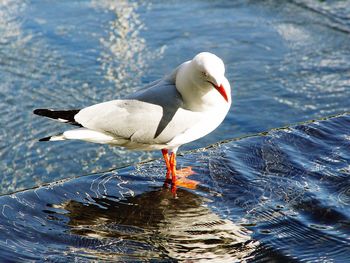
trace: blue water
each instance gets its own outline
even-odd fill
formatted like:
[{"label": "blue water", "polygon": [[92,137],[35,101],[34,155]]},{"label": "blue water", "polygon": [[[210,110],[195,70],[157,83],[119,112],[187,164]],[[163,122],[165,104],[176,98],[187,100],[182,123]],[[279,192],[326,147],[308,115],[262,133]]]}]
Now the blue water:
[{"label": "blue water", "polygon": [[164,173],[164,164],[159,160],[106,172],[53,183],[45,186],[0,197],[0,261],[15,259],[19,261],[38,260],[59,262],[76,261],[88,262],[93,260],[133,262],[137,261],[172,262],[189,260],[209,262],[346,262],[350,257],[350,130],[350,114],[329,119],[281,129],[243,139],[230,141],[204,149],[188,153],[177,160],[180,167],[191,166],[196,173],[190,177],[200,183],[196,191],[180,188],[176,200],[168,187],[163,189]]},{"label": "blue water", "polygon": [[[48,1],[8,0],[0,2],[0,169],[1,214],[0,225],[1,258],[8,259],[12,253],[22,257],[43,258],[59,261],[64,256],[88,261],[95,258],[128,260],[148,258],[178,260],[201,257],[231,261],[246,258],[257,261],[270,259],[280,260],[341,261],[349,255],[349,126],[348,115],[306,125],[226,143],[218,142],[247,136],[303,121],[316,120],[350,111],[350,1],[281,1],[107,1]],[[192,150],[218,143],[216,147],[185,153],[180,162],[183,166],[191,164],[198,174],[193,177],[200,181],[200,188],[193,191],[179,189],[179,199],[173,200],[167,191],[161,188],[164,167],[159,160],[141,165],[136,163],[160,157],[159,153],[130,152],[117,148],[80,142],[38,143],[36,139],[65,130],[66,126],[32,115],[33,108],[77,108],[127,95],[170,72],[174,67],[203,50],[212,52],[224,59],[228,78],[233,89],[233,105],[224,123],[209,136],[185,146],[179,150]],[[176,234],[172,229],[176,226],[181,228]],[[46,183],[51,183],[49,187],[39,187]],[[200,222],[194,226],[193,217]]]}]

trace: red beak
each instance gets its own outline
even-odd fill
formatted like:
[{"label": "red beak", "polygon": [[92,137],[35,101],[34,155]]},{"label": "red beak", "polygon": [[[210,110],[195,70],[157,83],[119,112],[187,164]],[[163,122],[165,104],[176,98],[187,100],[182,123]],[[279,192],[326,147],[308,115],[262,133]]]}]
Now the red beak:
[{"label": "red beak", "polygon": [[209,81],[208,82],[214,86],[216,90],[220,93],[227,102],[229,101],[228,98],[227,94],[222,84],[220,84],[220,86],[215,85],[213,82]]},{"label": "red beak", "polygon": [[228,97],[226,92],[222,84],[220,86],[216,86],[214,85],[217,91],[222,95],[224,99],[228,102]]}]

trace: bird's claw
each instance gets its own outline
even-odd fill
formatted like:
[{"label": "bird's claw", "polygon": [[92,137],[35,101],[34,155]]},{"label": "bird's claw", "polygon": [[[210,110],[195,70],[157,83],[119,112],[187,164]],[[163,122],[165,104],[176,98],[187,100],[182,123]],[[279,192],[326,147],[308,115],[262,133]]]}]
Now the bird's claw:
[{"label": "bird's claw", "polygon": [[199,183],[198,181],[187,179],[186,177],[182,177],[182,178],[177,179],[175,184],[176,186],[180,186],[188,189],[192,189],[192,190],[197,188],[197,186]]},{"label": "bird's claw", "polygon": [[171,191],[173,194],[176,198],[176,194],[177,186],[183,187],[189,189],[196,189],[196,188],[199,183],[198,181],[188,179],[187,177],[191,175],[195,174],[191,166],[176,170],[176,178],[174,183],[170,177],[170,173],[168,171],[164,183],[163,187],[168,188],[169,185],[171,185]]},{"label": "bird's claw", "polygon": [[176,170],[177,179],[187,177],[191,175],[195,174],[195,173],[192,168],[193,167],[189,166],[184,168],[183,168],[179,170]]}]

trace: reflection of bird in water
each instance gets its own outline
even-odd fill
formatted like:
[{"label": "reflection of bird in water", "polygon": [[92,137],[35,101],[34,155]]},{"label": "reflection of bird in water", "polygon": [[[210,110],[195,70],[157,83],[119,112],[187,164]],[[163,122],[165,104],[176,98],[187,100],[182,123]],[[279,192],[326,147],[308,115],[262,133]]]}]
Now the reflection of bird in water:
[{"label": "reflection of bird in water", "polygon": [[[173,194],[176,194],[176,185],[181,185],[193,188],[197,183],[183,177],[177,181],[176,156],[178,148],[182,145],[203,137],[217,128],[224,119],[231,105],[231,94],[230,85],[225,76],[225,69],[223,61],[215,55],[204,51],[195,56],[192,60],[185,62],[175,69],[172,74],[151,84],[138,92],[124,99],[114,100],[98,104],[78,110],[56,111],[45,109],[36,109],[34,113],[78,126],[78,129],[68,130],[61,134],[41,139],[43,141],[52,141],[74,139],[123,147],[134,150],[162,150],[167,169],[166,180],[170,180],[170,173],[172,176],[171,180]],[[170,150],[172,155],[167,155]]]},{"label": "reflection of bird in water", "polygon": [[[92,243],[91,239],[103,240],[105,244],[115,244],[115,248],[119,253],[114,253],[113,246],[109,248],[109,252],[99,250],[100,247],[83,249],[85,253],[89,253],[103,257],[116,259],[137,257],[145,259],[170,258],[180,260],[186,260],[226,262],[240,261],[250,255],[259,242],[251,240],[250,231],[226,219],[222,219],[211,211],[206,205],[205,199],[185,190],[178,190],[179,199],[173,199],[171,194],[167,191],[160,189],[118,201],[107,198],[101,199],[94,199],[94,203],[88,204],[75,201],[69,201],[61,205],[55,206],[68,210],[70,233],[90,238],[90,244]],[[122,249],[123,253],[119,254]]]}]

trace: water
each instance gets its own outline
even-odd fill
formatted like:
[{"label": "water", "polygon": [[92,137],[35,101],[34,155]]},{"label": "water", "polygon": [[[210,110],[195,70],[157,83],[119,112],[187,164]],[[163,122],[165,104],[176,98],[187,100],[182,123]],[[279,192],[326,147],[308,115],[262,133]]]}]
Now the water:
[{"label": "water", "polygon": [[[59,261],[65,256],[84,260],[99,258],[114,260],[159,259],[182,260],[201,257],[232,261],[247,258],[257,261],[272,260],[344,261],[349,255],[349,142],[348,115],[294,128],[272,131],[266,136],[254,136],[243,140],[220,143],[215,147],[185,154],[179,161],[182,166],[191,164],[197,173],[194,178],[202,183],[198,190],[179,189],[179,199],[173,200],[169,192],[161,188],[164,168],[160,161],[119,168],[158,157],[160,153],[128,152],[120,149],[80,142],[38,143],[36,139],[65,130],[66,126],[34,116],[32,110],[39,107],[74,108],[124,96],[161,77],[179,64],[203,50],[211,51],[223,58],[233,91],[233,105],[224,123],[214,133],[179,150],[197,149],[224,140],[246,136],[302,121],[313,120],[350,111],[349,97],[350,93],[350,1],[272,1],[146,1],[50,1],[8,0],[0,2],[0,159],[0,187],[2,210],[0,224],[1,257],[6,259],[31,257]],[[22,190],[68,178],[78,178],[26,191]]]},{"label": "water", "polygon": [[298,122],[331,115],[350,110],[349,97],[350,54],[349,37],[349,5],[347,1],[322,2],[310,1],[303,2],[257,1],[193,1],[186,3],[179,1],[164,3],[157,1],[138,2],[132,1],[46,1],[8,0],[0,2],[0,89],[1,131],[0,136],[1,174],[0,193],[7,193],[64,178],[103,171],[159,156],[153,153],[126,152],[120,149],[78,142],[50,143],[37,143],[37,139],[63,130],[67,127],[32,115],[32,110],[39,107],[62,108],[76,108],[124,96],[171,71],[175,67],[198,52],[205,50],[213,52],[224,59],[227,69],[227,76],[233,88],[233,107],[222,126],[208,137],[181,148],[193,149],[209,145],[221,140],[235,138]]},{"label": "water", "polygon": [[152,260],[164,262],[190,260],[210,262],[236,262],[245,260],[249,262],[285,262],[289,261],[330,262],[344,262],[350,258],[350,136],[349,132],[350,114],[329,119],[272,131],[264,134],[226,142],[209,148],[187,153],[178,159],[180,168],[191,164],[196,174],[190,178],[201,182],[196,190],[178,189],[178,198],[174,200],[170,188],[162,188],[164,177],[164,164],[159,160],[116,170],[49,184],[45,186],[0,197],[0,259],[63,261],[88,261],[96,259],[107,261],[139,261]]}]

